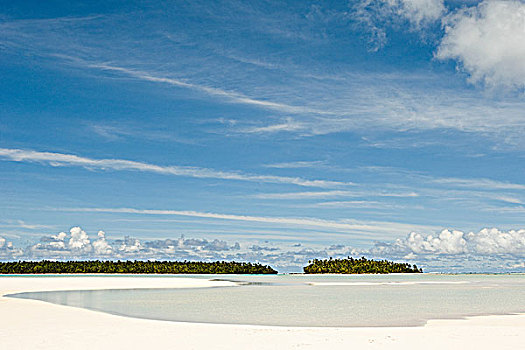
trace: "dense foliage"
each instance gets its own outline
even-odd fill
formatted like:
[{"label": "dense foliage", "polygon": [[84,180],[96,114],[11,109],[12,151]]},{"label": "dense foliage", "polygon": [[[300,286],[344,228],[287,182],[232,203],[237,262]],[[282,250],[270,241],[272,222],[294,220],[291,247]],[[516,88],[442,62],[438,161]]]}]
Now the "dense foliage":
[{"label": "dense foliage", "polygon": [[122,273],[127,274],[275,274],[278,272],[269,266],[265,266],[258,263],[234,262],[216,261],[218,262],[162,261],[55,261],[42,260],[44,261],[37,261],[0,262],[0,274],[36,274],[51,273],[55,274],[64,273],[107,273],[118,274]]},{"label": "dense foliage", "polygon": [[415,265],[411,265],[407,263],[396,263],[385,260],[379,261],[373,260],[369,260],[363,257],[359,259],[349,257],[345,259],[335,259],[321,260],[315,259],[309,262],[309,265],[303,268],[305,274],[320,274],[324,273],[345,274],[362,274],[366,273],[373,274],[398,273],[419,273],[424,272]]}]

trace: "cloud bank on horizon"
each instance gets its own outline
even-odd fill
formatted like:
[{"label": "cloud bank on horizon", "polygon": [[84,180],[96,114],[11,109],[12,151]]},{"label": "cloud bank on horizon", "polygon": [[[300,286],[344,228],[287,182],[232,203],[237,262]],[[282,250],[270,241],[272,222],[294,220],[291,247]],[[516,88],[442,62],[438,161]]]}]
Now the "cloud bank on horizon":
[{"label": "cloud bank on horizon", "polygon": [[[177,2],[152,1],[149,5],[134,1],[53,3],[47,6],[37,1],[13,3],[0,10],[0,56],[2,61],[0,137],[0,260],[21,257],[68,257],[258,259],[287,268],[300,266],[309,258],[361,254],[413,260],[436,270],[475,269],[476,264],[495,271],[523,265],[525,210],[524,156],[525,110],[525,0],[386,0],[250,2],[236,0]],[[78,225],[69,231],[34,241],[45,230]],[[116,238],[109,241],[102,230],[94,239],[89,234],[102,226]],[[211,238],[181,239],[180,235]]]},{"label": "cloud bank on horizon", "polygon": [[[90,239],[87,233],[79,227],[72,227],[68,233],[62,232],[55,235],[43,236],[40,241],[23,248],[16,247],[4,238],[0,237],[0,257],[4,259],[57,259],[61,260],[74,259],[146,259],[169,260],[200,260],[213,261],[220,260],[255,261],[276,266],[287,272],[297,272],[313,258],[343,258],[348,256],[359,257],[364,255],[378,259],[391,259],[408,261],[430,269],[434,268],[440,262],[442,271],[457,272],[501,271],[525,272],[522,262],[525,257],[525,230],[501,231],[495,228],[466,233],[455,230],[444,230],[437,235],[428,235],[412,232],[406,237],[392,242],[375,242],[372,247],[365,249],[342,245],[319,246],[314,248],[306,247],[301,243],[277,245],[266,242],[255,244],[247,242],[229,242],[220,239],[209,240],[201,238],[186,238],[182,235],[175,239],[162,239],[143,241],[127,236],[123,239],[107,240],[105,231],[99,231],[95,239]],[[455,265],[447,267],[447,263]]]}]

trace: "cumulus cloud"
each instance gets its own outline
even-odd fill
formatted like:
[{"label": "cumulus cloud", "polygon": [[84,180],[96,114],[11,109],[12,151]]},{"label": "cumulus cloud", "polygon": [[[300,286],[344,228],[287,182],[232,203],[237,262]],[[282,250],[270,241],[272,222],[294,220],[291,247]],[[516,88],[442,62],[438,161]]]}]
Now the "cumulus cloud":
[{"label": "cumulus cloud", "polygon": [[419,233],[413,232],[403,239],[399,239],[392,243],[377,243],[371,251],[376,254],[404,256],[435,255],[465,255],[467,254],[480,256],[501,255],[509,255],[519,257],[525,257],[525,229],[518,230],[502,231],[495,228],[485,228],[478,232],[473,232],[465,233],[461,231],[451,230],[444,230],[437,235],[423,235]]},{"label": "cumulus cloud", "polygon": [[140,252],[145,253],[149,250],[147,248],[143,247],[140,241],[131,237],[125,237],[125,239],[121,241],[116,241],[117,245],[117,256],[125,256],[129,255],[140,256]]},{"label": "cumulus cloud", "polygon": [[23,254],[23,250],[14,247],[12,242],[6,240],[4,237],[0,236],[0,259],[12,259]]},{"label": "cumulus cloud", "polygon": [[476,234],[471,232],[466,235],[466,239],[471,243],[473,251],[478,253],[487,255],[496,254],[510,254],[525,257],[525,230],[521,229],[521,230],[500,231],[497,229],[494,228],[490,229],[484,229]]},{"label": "cumulus cloud", "polygon": [[266,242],[246,242],[242,244],[218,239],[211,240],[193,237],[187,238],[183,235],[173,239],[142,240],[127,236],[122,239],[109,240],[104,231],[99,231],[96,238],[90,238],[88,233],[78,227],[72,227],[68,233],[62,232],[42,237],[40,241],[23,249],[14,249],[13,244],[0,237],[0,260],[29,259],[55,259],[59,260],[102,259],[114,259],[131,260],[135,259],[152,260],[194,260],[205,261],[224,260],[249,261],[272,265],[283,271],[300,271],[311,259],[318,258],[356,256],[365,252],[343,245],[333,245],[326,247],[306,247],[302,244],[295,242],[282,244],[277,247]]},{"label": "cumulus cloud", "polygon": [[367,28],[372,51],[376,51],[387,43],[387,28],[405,21],[409,23],[412,29],[424,35],[428,26],[441,20],[444,32],[435,55],[438,60],[454,60],[458,62],[458,68],[468,74],[470,83],[481,83],[490,88],[504,87],[510,89],[525,89],[525,18],[525,0],[484,0],[473,6],[468,6],[449,12],[442,0],[364,0],[356,3],[354,18]]},{"label": "cumulus cloud", "polygon": [[202,238],[186,238],[182,235],[177,239],[154,240],[141,242],[138,238],[126,237],[121,240],[115,240],[113,243],[113,255],[122,258],[137,258],[168,259],[187,259],[212,258],[219,259],[224,258],[224,253],[239,250],[240,246],[238,242],[231,245],[226,241],[215,239],[210,241]]},{"label": "cumulus cloud", "polygon": [[[79,227],[72,227],[69,232],[69,236],[66,232],[61,232],[55,235],[45,236],[41,238],[40,242],[30,247],[31,251],[38,255],[47,255],[43,252],[69,253],[79,255],[83,255],[92,251],[94,246],[91,242],[87,233]],[[102,238],[99,232],[99,240],[93,243],[100,247],[104,239],[102,230]]]},{"label": "cumulus cloud", "polygon": [[97,235],[98,237],[99,238],[92,243],[93,249],[96,255],[102,256],[111,255],[113,251],[113,247],[108,243],[105,237],[105,232],[103,231],[99,231]]},{"label": "cumulus cloud", "polygon": [[28,246],[25,250],[13,248],[12,243],[0,237],[0,258],[9,259],[18,256],[29,258],[72,259],[184,259],[194,260],[207,259],[223,259],[227,255],[238,251],[242,248],[238,242],[232,244],[220,239],[209,240],[201,238],[186,238],[182,235],[177,239],[173,239],[142,241],[139,239],[127,236],[122,239],[108,240],[104,231],[98,231],[96,238],[91,238],[81,227],[72,227],[69,231],[42,237],[38,243]]},{"label": "cumulus cloud", "polygon": [[283,272],[299,272],[312,259],[359,257],[364,256],[375,259],[386,259],[414,263],[428,271],[439,271],[443,272],[466,271],[488,272],[493,271],[522,271],[525,257],[525,229],[519,230],[502,231],[495,228],[466,233],[458,230],[444,230],[435,235],[424,235],[420,233],[412,232],[404,238],[391,242],[376,242],[372,248],[358,248],[342,244],[323,245],[297,242],[282,243],[278,246],[259,241],[237,242],[229,242],[219,239],[187,238],[182,235],[178,238],[157,240],[142,240],[127,236],[122,239],[108,240],[104,231],[99,231],[96,238],[90,238],[88,234],[79,227],[72,227],[70,231],[42,237],[40,241],[23,249],[16,248],[0,236],[0,260],[38,259],[78,260],[82,259],[161,260],[176,260],[205,261],[228,260],[258,262],[271,265]]},{"label": "cumulus cloud", "polygon": [[37,257],[50,257],[57,256],[55,257],[72,256],[82,256],[91,252],[93,247],[87,233],[79,227],[73,227],[70,229],[69,236],[66,232],[61,232],[55,235],[47,236],[42,237],[39,243],[33,245],[27,248],[25,254],[26,255]]},{"label": "cumulus cloud", "polygon": [[477,6],[461,9],[445,17],[443,21],[445,29],[445,34],[435,56],[440,60],[453,59],[458,61],[460,67],[470,75],[470,81],[474,83],[483,83],[490,87],[525,88],[525,2],[517,0],[500,1],[492,0],[485,0]]},{"label": "cumulus cloud", "polygon": [[85,252],[89,252],[92,248],[91,243],[88,236],[86,232],[79,227],[74,227],[70,229],[70,234],[71,236],[68,243],[69,248],[73,250]]}]

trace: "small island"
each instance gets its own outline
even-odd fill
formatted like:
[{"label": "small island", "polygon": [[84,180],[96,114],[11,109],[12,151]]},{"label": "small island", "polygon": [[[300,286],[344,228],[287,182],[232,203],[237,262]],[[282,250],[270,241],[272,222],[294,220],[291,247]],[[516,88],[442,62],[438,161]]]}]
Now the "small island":
[{"label": "small island", "polygon": [[224,261],[208,262],[174,261],[101,261],[97,260],[85,261],[54,261],[45,260],[37,261],[0,262],[0,274],[277,274],[277,271],[269,266],[257,263],[243,262],[228,262]]},{"label": "small island", "polygon": [[357,259],[350,257],[343,259],[333,259],[331,258],[323,260],[314,259],[313,261],[309,261],[309,265],[303,268],[305,274],[376,274],[399,273],[421,273],[424,271],[415,265],[411,265],[407,263],[397,263],[385,260],[369,260],[364,257]]}]

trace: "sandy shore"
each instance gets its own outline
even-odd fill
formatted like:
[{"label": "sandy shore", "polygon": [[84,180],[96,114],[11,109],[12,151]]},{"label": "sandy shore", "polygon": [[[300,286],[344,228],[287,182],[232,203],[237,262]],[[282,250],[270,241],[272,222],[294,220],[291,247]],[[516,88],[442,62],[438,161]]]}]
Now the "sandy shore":
[{"label": "sandy shore", "polygon": [[463,320],[436,320],[428,322],[425,327],[301,328],[183,323],[137,319],[112,315],[83,309],[51,304],[40,301],[9,298],[3,296],[15,292],[34,291],[133,288],[177,288],[223,286],[231,283],[187,278],[143,277],[76,277],[0,277],[0,343],[2,349],[153,349],[162,348],[187,349],[342,349],[521,349],[525,343],[525,315],[493,316],[474,317]]}]

